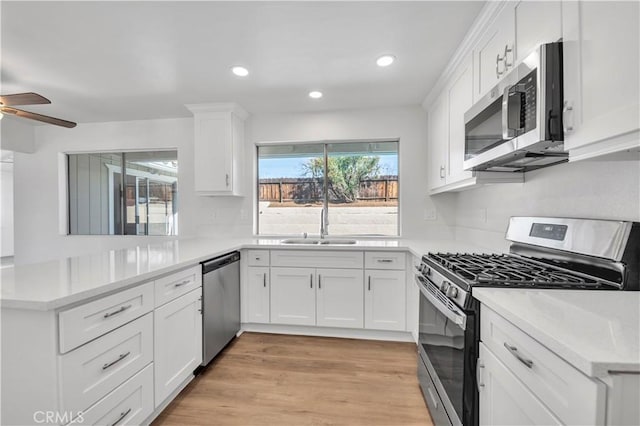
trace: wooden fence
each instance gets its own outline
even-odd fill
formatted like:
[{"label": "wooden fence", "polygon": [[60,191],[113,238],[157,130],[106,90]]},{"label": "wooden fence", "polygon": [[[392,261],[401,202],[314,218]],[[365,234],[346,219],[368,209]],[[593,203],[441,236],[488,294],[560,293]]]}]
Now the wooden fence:
[{"label": "wooden fence", "polygon": [[[300,202],[305,202],[318,201],[322,199],[322,180],[310,178],[297,178],[293,179],[261,179],[259,182],[259,201],[286,202],[291,201]],[[357,200],[376,201],[389,201],[398,199],[398,176],[382,176],[378,178],[361,180]]]}]

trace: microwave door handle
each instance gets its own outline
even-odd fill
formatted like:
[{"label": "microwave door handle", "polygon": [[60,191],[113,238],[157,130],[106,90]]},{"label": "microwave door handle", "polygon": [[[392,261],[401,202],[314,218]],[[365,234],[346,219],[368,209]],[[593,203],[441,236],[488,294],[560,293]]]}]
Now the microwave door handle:
[{"label": "microwave door handle", "polygon": [[509,126],[509,95],[510,91],[513,86],[506,86],[503,92],[502,101],[502,136],[503,140],[510,140],[515,136],[515,132]]}]

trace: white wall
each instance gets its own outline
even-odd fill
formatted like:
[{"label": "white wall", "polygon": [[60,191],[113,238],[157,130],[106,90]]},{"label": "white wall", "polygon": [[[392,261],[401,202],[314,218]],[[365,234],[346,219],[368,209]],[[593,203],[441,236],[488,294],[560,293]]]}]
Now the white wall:
[{"label": "white wall", "polygon": [[189,118],[105,123],[79,124],[74,130],[50,126],[37,126],[36,131],[36,151],[31,154],[16,153],[14,161],[15,196],[15,263],[26,263],[82,254],[166,239],[171,237],[106,236],[73,236],[61,235],[59,228],[59,202],[61,195],[59,185],[59,152],[77,152],[121,150],[139,150],[163,148],[177,149],[179,165],[180,236],[194,236],[197,231],[197,225],[194,221],[194,211],[196,207],[196,199],[193,189],[193,121]]},{"label": "white wall", "polygon": [[584,161],[557,165],[527,173],[525,177],[525,183],[519,184],[494,185],[459,193],[455,201],[456,213],[456,238],[468,240],[495,249],[507,250],[508,245],[504,238],[509,216],[550,216],[640,221],[640,163],[636,161]]},{"label": "white wall", "polygon": [[35,128],[40,126],[36,126],[23,119],[9,117],[5,116],[0,122],[0,145],[2,150],[5,150],[30,153],[35,151]]},{"label": "white wall", "polygon": [[14,241],[13,210],[13,163],[0,163],[0,215],[1,224],[0,231],[0,257],[13,256],[14,252]]}]

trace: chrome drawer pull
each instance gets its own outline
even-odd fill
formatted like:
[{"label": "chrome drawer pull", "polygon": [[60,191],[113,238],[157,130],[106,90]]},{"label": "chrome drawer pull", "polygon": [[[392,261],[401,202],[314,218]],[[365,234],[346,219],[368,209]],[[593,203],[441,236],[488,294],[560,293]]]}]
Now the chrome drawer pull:
[{"label": "chrome drawer pull", "polygon": [[103,365],[102,369],[105,370],[116,364],[124,359],[128,356],[130,355],[130,350],[129,352],[122,354],[115,360],[109,363]]},{"label": "chrome drawer pull", "polygon": [[129,305],[123,306],[118,309],[118,310],[108,313],[104,314],[104,318],[108,318],[112,316],[123,312],[128,309],[132,307],[132,306],[130,303]]},{"label": "chrome drawer pull", "polygon": [[394,261],[391,259],[377,259],[377,262],[382,263],[391,263]]},{"label": "chrome drawer pull", "polygon": [[120,416],[115,422],[111,423],[111,425],[109,426],[115,426],[119,423],[130,413],[132,409],[130,407],[129,409],[121,413]]},{"label": "chrome drawer pull", "polygon": [[186,279],[188,280],[185,280],[179,283],[177,283],[173,286],[178,287],[188,284],[190,281],[190,279]]},{"label": "chrome drawer pull", "polygon": [[515,346],[511,346],[506,342],[504,342],[504,347],[515,357],[521,362],[529,368],[532,368],[533,364],[533,361],[522,357],[518,352],[517,348]]},{"label": "chrome drawer pull", "polygon": [[266,287],[266,273],[264,273],[263,276],[263,287],[267,288]]}]

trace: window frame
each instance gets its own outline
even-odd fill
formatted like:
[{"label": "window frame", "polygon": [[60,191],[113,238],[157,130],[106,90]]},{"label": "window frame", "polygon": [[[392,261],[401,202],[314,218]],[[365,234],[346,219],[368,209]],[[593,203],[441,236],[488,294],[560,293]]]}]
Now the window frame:
[{"label": "window frame", "polygon": [[[397,156],[398,162],[397,167],[398,171],[397,178],[398,191],[397,222],[397,235],[351,234],[346,234],[332,235],[335,237],[347,237],[363,239],[395,239],[402,238],[402,224],[401,205],[400,201],[401,195],[401,157],[400,153],[401,149],[400,138],[395,138],[348,139],[324,140],[292,141],[265,141],[255,143],[254,168],[254,174],[253,178],[254,182],[254,220],[253,233],[255,238],[274,238],[279,239],[298,236],[300,234],[260,234],[259,201],[260,194],[259,167],[259,148],[267,146],[310,145],[323,145],[323,155],[325,167],[325,172],[328,158],[328,145],[335,144],[362,143],[397,143]],[[328,173],[323,173],[324,185],[324,194],[323,207],[329,209],[328,190]]]},{"label": "window frame", "polygon": [[[69,164],[69,155],[116,154],[120,154],[122,159],[122,165],[108,167],[110,174],[113,167],[124,169],[125,173],[121,172],[120,185],[124,186],[125,174],[127,170],[126,165],[126,155],[135,153],[160,152],[175,152],[178,165],[178,175],[176,179],[176,193],[180,194],[180,180],[179,176],[180,152],[178,147],[164,147],[162,148],[107,149],[94,150],[66,151],[59,153],[59,188],[62,196],[59,199],[60,225],[60,234],[71,237],[107,237],[162,238],[179,238],[179,234],[181,215],[177,214],[176,227],[176,233],[169,235],[148,235],[128,234],[124,233],[126,225],[126,204],[123,197],[121,204],[122,211],[122,224],[117,230],[115,225],[113,225],[114,230],[119,232],[104,234],[79,234],[71,233],[71,213],[70,196],[71,188]],[[135,171],[135,175],[145,172]],[[111,231],[111,223],[109,223],[109,228]],[[114,194],[109,194],[110,198]]]}]

